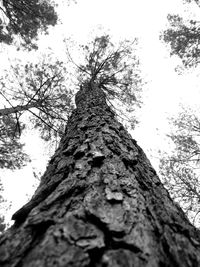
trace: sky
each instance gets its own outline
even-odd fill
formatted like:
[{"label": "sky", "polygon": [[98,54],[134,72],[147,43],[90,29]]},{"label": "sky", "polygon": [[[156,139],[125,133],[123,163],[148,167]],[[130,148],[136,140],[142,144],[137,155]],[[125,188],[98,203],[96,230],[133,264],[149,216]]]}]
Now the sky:
[{"label": "sky", "polygon": [[[162,0],[108,0],[77,0],[77,4],[72,3],[69,5],[64,1],[57,0],[59,4],[58,8],[58,12],[61,23],[55,27],[50,29],[50,34],[47,36],[42,36],[39,43],[41,51],[45,52],[50,46],[57,55],[61,57],[65,56],[64,52],[63,39],[70,37],[77,42],[82,43],[86,42],[92,31],[98,33],[100,28],[105,29],[111,36],[115,40],[126,38],[127,39],[139,38],[141,68],[144,76],[147,82],[143,89],[143,105],[139,112],[140,122],[135,131],[131,132],[132,136],[150,157],[154,166],[157,167],[158,161],[153,151],[160,148],[168,150],[168,144],[165,136],[169,129],[167,117],[176,114],[180,103],[196,105],[199,98],[199,79],[196,72],[187,73],[180,75],[173,70],[181,61],[176,57],[170,57],[169,53],[169,49],[159,38],[161,31],[166,28],[167,22],[167,14],[183,13],[185,8],[181,0],[170,0],[166,1]],[[13,212],[23,205],[35,190],[35,182],[33,178],[33,171],[40,172],[44,172],[48,159],[48,146],[39,138],[37,133],[28,131],[22,136],[27,153],[31,155],[32,162],[21,170],[13,171],[6,170],[0,171],[0,177],[4,184],[4,195],[12,205],[11,210],[5,214],[8,221]],[[16,52],[10,48],[1,48],[0,59],[5,68],[7,55],[11,59],[15,57]],[[35,52],[25,55],[29,58],[35,58]],[[19,57],[24,55],[19,53]]]}]

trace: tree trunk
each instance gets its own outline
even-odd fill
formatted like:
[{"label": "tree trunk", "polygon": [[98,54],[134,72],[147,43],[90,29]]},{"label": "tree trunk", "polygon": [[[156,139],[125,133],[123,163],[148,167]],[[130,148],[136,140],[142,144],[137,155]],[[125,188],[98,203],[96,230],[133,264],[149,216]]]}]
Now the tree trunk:
[{"label": "tree trunk", "polygon": [[200,234],[188,221],[183,212],[171,199],[142,150],[115,118],[114,114],[107,105],[104,92],[94,84],[86,84],[76,95],[76,107],[68,122],[65,135],[62,139],[59,147],[49,164],[39,186],[30,202],[12,216],[16,223],[1,237],[0,246],[0,267],[65,267],[69,266],[78,267],[119,267],[123,266],[128,267],[159,267],[191,267],[200,266]]}]

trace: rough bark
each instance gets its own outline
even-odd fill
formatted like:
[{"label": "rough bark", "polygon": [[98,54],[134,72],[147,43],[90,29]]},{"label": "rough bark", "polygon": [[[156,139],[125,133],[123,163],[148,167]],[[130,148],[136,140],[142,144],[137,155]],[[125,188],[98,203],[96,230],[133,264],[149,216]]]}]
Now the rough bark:
[{"label": "rough bark", "polygon": [[16,223],[1,237],[0,246],[0,267],[51,267],[55,266],[100,267],[130,266],[139,267],[183,267],[200,266],[200,234],[188,221],[181,209],[173,203],[144,153],[119,122],[116,121],[114,114],[107,104],[103,91],[93,84],[87,84],[77,93],[76,100],[77,109],[73,111],[66,128],[66,132],[57,151],[50,161],[46,171],[42,178],[41,183],[30,202],[12,216]]}]

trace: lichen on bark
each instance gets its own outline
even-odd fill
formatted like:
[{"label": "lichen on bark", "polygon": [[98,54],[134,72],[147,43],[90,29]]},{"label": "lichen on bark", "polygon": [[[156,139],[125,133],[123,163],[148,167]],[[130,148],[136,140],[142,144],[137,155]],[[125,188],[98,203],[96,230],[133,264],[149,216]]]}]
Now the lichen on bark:
[{"label": "lichen on bark", "polygon": [[66,130],[59,147],[50,161],[39,186],[31,200],[27,204],[14,214],[15,224],[1,237],[0,246],[0,267],[37,267],[68,266],[111,267],[115,266],[158,267],[194,267],[200,266],[200,232],[191,225],[180,208],[174,204],[142,150],[117,120],[114,113],[106,103],[106,95],[95,83],[88,83],[83,86],[76,95],[76,108],[69,119]]}]

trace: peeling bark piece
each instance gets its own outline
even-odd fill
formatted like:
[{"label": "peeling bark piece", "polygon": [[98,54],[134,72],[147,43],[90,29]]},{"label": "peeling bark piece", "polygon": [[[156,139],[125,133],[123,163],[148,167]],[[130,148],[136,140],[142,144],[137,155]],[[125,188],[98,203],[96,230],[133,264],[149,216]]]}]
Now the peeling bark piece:
[{"label": "peeling bark piece", "polygon": [[106,188],[105,191],[107,200],[111,202],[122,202],[123,200],[123,194],[120,192],[113,192],[108,188]]}]

